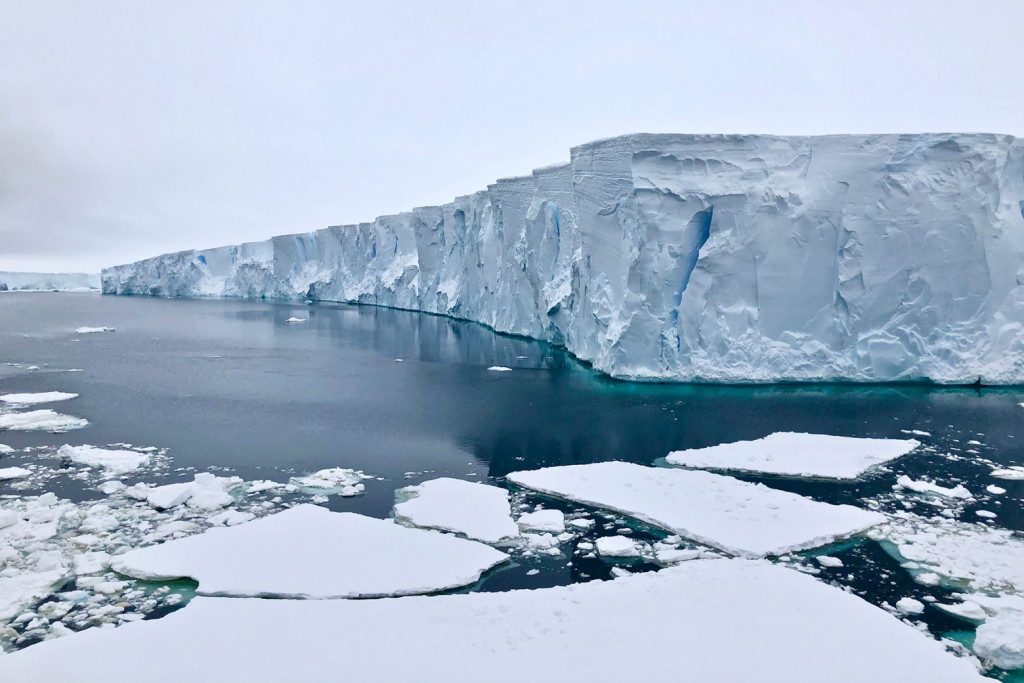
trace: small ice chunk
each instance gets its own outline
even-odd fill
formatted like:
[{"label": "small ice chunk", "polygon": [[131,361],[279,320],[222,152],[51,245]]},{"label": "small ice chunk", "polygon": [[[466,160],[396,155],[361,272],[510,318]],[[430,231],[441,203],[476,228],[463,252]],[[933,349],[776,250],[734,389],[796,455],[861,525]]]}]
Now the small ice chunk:
[{"label": "small ice chunk", "polygon": [[903,456],[918,447],[921,443],[912,439],[891,439],[859,438],[829,435],[785,432],[776,432],[760,439],[721,444],[716,446],[670,452],[666,459],[672,465],[695,468],[758,472],[795,477],[813,477],[843,479],[855,479],[870,468]]},{"label": "small ice chunk", "polygon": [[666,549],[658,549],[655,553],[655,558],[657,562],[663,565],[671,565],[700,558],[702,554],[702,550],[689,548],[682,549],[678,548],[668,548]]},{"label": "small ice chunk", "polygon": [[511,372],[512,368],[507,367],[503,366],[491,366],[486,369],[492,372]]},{"label": "small ice chunk", "polygon": [[37,431],[64,432],[85,427],[89,424],[87,420],[59,413],[49,409],[43,409],[25,412],[0,414],[0,431],[6,430],[19,431]]},{"label": "small ice chunk", "polygon": [[989,485],[985,488],[987,492],[994,495],[1001,495],[1006,493],[1006,489],[995,485]]},{"label": "small ice chunk", "polygon": [[843,561],[839,558],[826,555],[815,556],[817,563],[824,567],[831,568],[840,568],[844,566]]},{"label": "small ice chunk", "polygon": [[582,530],[587,530],[593,528],[595,525],[595,521],[588,518],[576,518],[567,521],[566,524],[574,528]]},{"label": "small ice chunk", "polygon": [[23,405],[28,405],[55,402],[68,400],[78,397],[77,393],[55,392],[29,393],[16,393],[0,395],[0,402]]},{"label": "small ice chunk", "polygon": [[353,513],[336,513],[315,505],[301,504],[282,512],[232,527],[214,527],[204,533],[136,550],[114,558],[111,565],[118,572],[141,579],[167,579],[190,576],[199,582],[199,595],[307,598],[346,598],[412,595],[451,589],[475,582],[483,572],[508,558],[489,546],[435,531],[416,529]]},{"label": "small ice chunk", "polygon": [[897,610],[906,614],[918,615],[924,612],[924,605],[921,601],[908,597],[903,597],[897,601],[895,606]]},{"label": "small ice chunk", "polygon": [[286,323],[298,324],[296,323],[304,323],[308,320],[306,318],[296,317],[290,317],[285,320]]},{"label": "small ice chunk", "polygon": [[565,528],[565,520],[563,511],[553,509],[541,509],[521,515],[517,521],[518,527],[524,530],[555,533],[556,534],[563,532]]},{"label": "small ice chunk", "polygon": [[917,493],[936,495],[944,497],[966,500],[973,498],[969,490],[962,485],[958,485],[952,488],[944,487],[934,483],[923,480],[914,480],[905,475],[900,475],[897,479],[897,486],[913,491]]},{"label": "small ice chunk", "polygon": [[136,470],[150,461],[150,455],[131,450],[106,449],[88,445],[74,446],[64,445],[57,450],[56,455],[62,458],[66,458],[78,464],[102,468],[106,476],[119,476],[127,474]]},{"label": "small ice chunk", "polygon": [[153,507],[159,509],[169,509],[185,503],[191,508],[203,510],[215,510],[232,504],[235,498],[228,492],[241,484],[241,480],[235,477],[218,477],[210,473],[197,473],[192,482],[183,482],[164,485],[151,488],[142,488],[137,491],[129,491],[129,495],[144,499]]},{"label": "small ice chunk", "polygon": [[976,510],[975,513],[977,516],[988,519],[993,519],[997,517],[997,514],[991,511],[987,510]]},{"label": "small ice chunk", "polygon": [[977,628],[973,650],[980,658],[994,666],[1007,670],[1024,669],[1024,612],[1013,610],[1006,610],[987,620]]},{"label": "small ice chunk", "polygon": [[0,468],[0,481],[9,480],[27,477],[32,474],[31,470],[21,467],[9,467],[5,468]]},{"label": "small ice chunk", "polygon": [[615,536],[604,536],[596,539],[596,548],[599,555],[607,557],[636,557],[640,554],[636,545],[633,540],[624,536],[617,535]]},{"label": "small ice chunk", "polygon": [[0,455],[6,455],[15,452],[14,448],[8,445],[4,444],[0,444]]},{"label": "small ice chunk", "polygon": [[508,492],[502,488],[450,478],[438,478],[398,490],[396,494],[400,501],[393,507],[394,515],[397,521],[413,526],[430,528],[462,534],[468,538],[492,544],[519,535],[519,529],[512,518]]},{"label": "small ice chunk", "polygon": [[304,489],[311,490],[316,493],[337,494],[344,496],[352,496],[359,495],[364,492],[365,487],[361,480],[373,478],[361,471],[345,468],[331,468],[321,470],[302,477],[294,477],[290,479],[290,483]]},{"label": "small ice chunk", "polygon": [[91,334],[96,333],[111,332],[116,330],[112,327],[107,327],[79,327],[75,330],[76,334]]}]

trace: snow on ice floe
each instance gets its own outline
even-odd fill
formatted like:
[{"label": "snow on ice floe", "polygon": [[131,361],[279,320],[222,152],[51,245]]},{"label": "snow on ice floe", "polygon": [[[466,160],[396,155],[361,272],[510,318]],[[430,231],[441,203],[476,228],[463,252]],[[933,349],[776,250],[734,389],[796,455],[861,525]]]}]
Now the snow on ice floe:
[{"label": "snow on ice floe", "polygon": [[53,392],[27,393],[16,393],[0,395],[0,402],[12,404],[27,405],[55,402],[69,400],[77,397],[78,393],[72,393],[52,391]]},{"label": "snow on ice floe", "polygon": [[116,330],[112,327],[90,327],[84,326],[82,327],[78,327],[75,331],[76,334],[91,334],[96,333],[111,332]]},{"label": "snow on ice floe", "polygon": [[891,439],[859,438],[819,434],[776,432],[760,439],[721,444],[716,446],[670,452],[666,459],[669,464],[697,468],[755,472],[795,477],[810,477],[844,479],[855,479],[871,468],[903,456],[918,447],[920,443],[913,439]]},{"label": "snow on ice floe", "polygon": [[900,475],[897,479],[896,487],[903,488],[918,493],[929,495],[966,500],[972,499],[974,497],[967,488],[959,484],[954,487],[944,487],[932,482],[921,480],[914,480],[905,475]]},{"label": "snow on ice floe", "polygon": [[61,458],[65,458],[75,463],[101,469],[105,476],[114,477],[121,476],[135,471],[150,462],[150,455],[133,450],[112,449],[102,448],[90,445],[83,445],[77,446],[63,445],[57,450],[56,455]]},{"label": "snow on ice floe", "polygon": [[976,655],[989,664],[1007,670],[1024,669],[1024,611],[1006,610],[987,620],[977,628],[973,649]]},{"label": "snow on ice floe", "polygon": [[322,494],[335,494],[345,497],[360,495],[365,491],[365,486],[361,481],[374,478],[358,470],[343,468],[330,468],[321,470],[305,476],[291,478],[290,483],[300,488]]},{"label": "snow on ice floe", "polygon": [[0,455],[6,455],[15,452],[14,448],[8,445],[0,443]]},{"label": "snow on ice floe", "polygon": [[285,320],[286,323],[296,324],[300,323],[304,323],[308,320],[306,318],[296,317],[290,317]]},{"label": "snow on ice floe", "polygon": [[166,510],[185,504],[194,509],[207,510],[217,510],[233,503],[236,499],[231,495],[231,491],[242,487],[243,483],[239,477],[218,477],[211,473],[195,473],[193,481],[168,484],[154,487],[143,484],[137,484],[124,490],[127,496],[145,501],[151,506],[160,510]]},{"label": "snow on ice floe", "polygon": [[401,523],[422,528],[430,528],[462,534],[468,538],[488,543],[495,543],[519,536],[519,528],[512,519],[508,491],[498,487],[450,478],[439,478],[398,490],[395,496],[400,500],[394,507],[394,518]]},{"label": "snow on ice floe", "polygon": [[615,511],[733,555],[752,557],[781,554],[820,546],[863,531],[884,521],[883,515],[846,505],[833,505],[729,477],[697,470],[647,467],[621,462],[606,462],[593,464],[564,466],[510,473],[507,478],[518,485],[546,494]]},{"label": "snow on ice floe", "polygon": [[30,411],[0,414],[0,430],[25,431],[39,431],[64,432],[85,427],[89,424],[87,420],[63,414],[47,409]]},{"label": "snow on ice floe", "polygon": [[4,468],[0,468],[0,481],[22,478],[26,477],[32,474],[31,470],[21,467],[8,467]]},{"label": "snow on ice floe", "polygon": [[486,369],[492,372],[511,372],[513,368],[502,366],[491,366]]},{"label": "snow on ice floe", "polygon": [[484,572],[507,559],[507,555],[489,546],[435,531],[410,528],[391,522],[352,513],[335,513],[315,505],[305,504],[237,526],[211,529],[201,534],[135,550],[113,559],[112,566],[120,573],[143,579],[163,579],[190,577],[199,582],[198,593],[203,595],[308,598],[358,598],[409,595],[435,592],[468,585],[478,580]]},{"label": "snow on ice floe", "polygon": [[1024,480],[1024,466],[1011,466],[1009,467],[996,469],[989,473],[991,477],[1007,480],[1012,480],[1019,481]]},{"label": "snow on ice floe", "polygon": [[559,534],[565,530],[565,517],[562,511],[554,509],[538,509],[531,512],[525,513],[520,516],[517,521],[517,526],[525,531],[546,532]]},{"label": "snow on ice floe", "polygon": [[[45,643],[0,658],[0,680],[102,680],[110,683],[135,682],[142,671],[150,683],[198,680],[243,680],[253,683],[293,680],[299,670],[304,681],[337,680],[339,672],[352,671],[354,653],[370,665],[359,668],[359,681],[404,681],[412,670],[423,683],[481,680],[492,682],[662,680],[673,665],[689,680],[716,683],[740,681],[828,681],[832,683],[862,683],[869,680],[941,683],[984,683],[970,659],[958,659],[937,641],[857,597],[792,570],[757,560],[713,560],[688,563],[656,572],[554,588],[380,600],[341,600],[321,601],[195,598],[188,607],[165,617],[112,629],[98,629]],[[262,657],[266,652],[286,652],[286,657]]]}]

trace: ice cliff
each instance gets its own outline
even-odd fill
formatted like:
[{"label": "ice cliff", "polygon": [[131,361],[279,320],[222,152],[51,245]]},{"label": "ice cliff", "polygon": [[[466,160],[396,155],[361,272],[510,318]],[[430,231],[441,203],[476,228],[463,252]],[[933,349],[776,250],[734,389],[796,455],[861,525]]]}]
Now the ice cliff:
[{"label": "ice cliff", "polygon": [[0,272],[0,291],[94,291],[100,289],[100,279],[99,274],[71,273]]},{"label": "ice cliff", "polygon": [[949,134],[789,137],[758,135],[638,135],[598,141],[573,148],[570,163],[537,170],[530,176],[500,180],[483,191],[437,206],[260,242],[166,255],[102,271],[104,293],[173,296],[259,297],[357,302],[432,312],[480,322],[500,331],[556,342],[611,376],[631,379],[730,382],[841,380],[1024,383],[1024,142],[1007,135]]}]

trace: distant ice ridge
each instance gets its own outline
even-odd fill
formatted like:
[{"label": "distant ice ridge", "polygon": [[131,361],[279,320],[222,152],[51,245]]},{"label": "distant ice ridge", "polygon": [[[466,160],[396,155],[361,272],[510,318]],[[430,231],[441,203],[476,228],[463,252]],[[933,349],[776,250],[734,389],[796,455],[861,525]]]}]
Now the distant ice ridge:
[{"label": "distant ice ridge", "polygon": [[497,330],[555,342],[612,376],[629,379],[734,382],[837,380],[1007,384],[1024,380],[1024,142],[1004,134],[940,134],[797,137],[746,135],[638,135],[598,141],[572,149],[570,163],[535,171],[531,176],[499,180],[482,192],[370,222],[215,249],[180,252],[103,270],[104,293],[348,301],[432,312],[480,322]]},{"label": "distant ice ridge", "polygon": [[0,291],[94,291],[100,289],[100,278],[98,274],[72,273],[39,273],[17,272],[0,272]]}]

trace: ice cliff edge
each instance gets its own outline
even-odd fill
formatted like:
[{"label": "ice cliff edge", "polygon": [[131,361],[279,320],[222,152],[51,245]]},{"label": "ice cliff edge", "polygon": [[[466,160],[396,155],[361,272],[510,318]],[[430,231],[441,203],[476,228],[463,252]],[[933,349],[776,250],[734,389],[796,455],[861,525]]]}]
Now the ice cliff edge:
[{"label": "ice cliff edge", "polygon": [[573,147],[570,163],[538,170],[528,177],[502,179],[484,190],[441,206],[420,208],[362,223],[233,246],[168,254],[102,271],[104,293],[330,300],[382,305],[444,314],[483,323],[497,330],[553,341],[612,376],[631,379],[722,382],[931,380],[944,383],[1024,384],[1024,142],[1007,135],[977,134],[850,135],[807,137],[635,134]]}]

